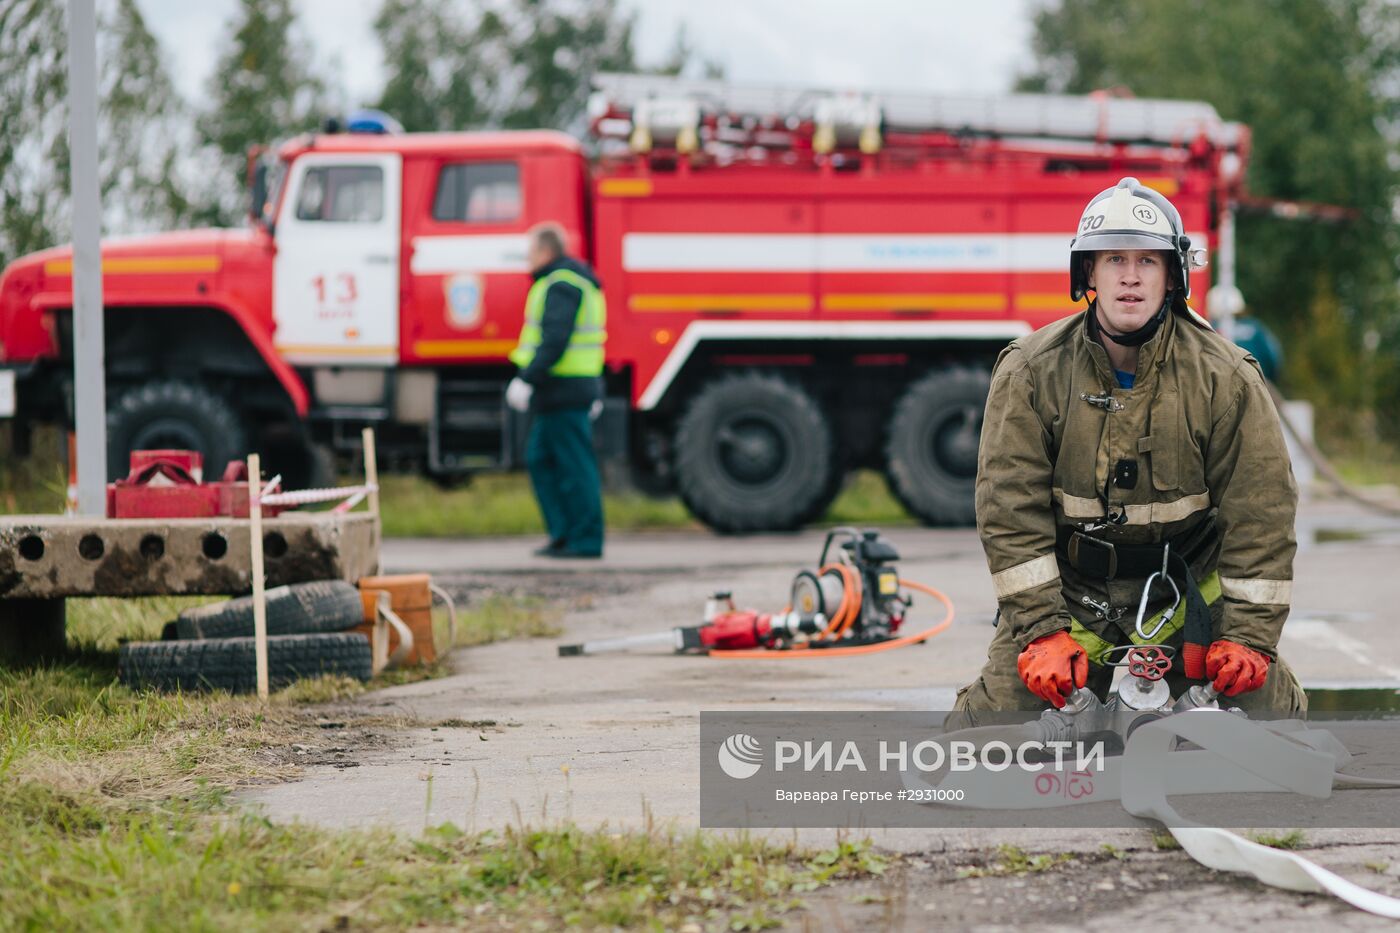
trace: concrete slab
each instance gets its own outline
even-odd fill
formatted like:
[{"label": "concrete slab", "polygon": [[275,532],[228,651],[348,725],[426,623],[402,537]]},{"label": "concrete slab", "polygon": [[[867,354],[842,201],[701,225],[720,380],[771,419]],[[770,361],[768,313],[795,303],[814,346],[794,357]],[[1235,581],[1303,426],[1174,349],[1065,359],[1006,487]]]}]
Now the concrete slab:
[{"label": "concrete slab", "polygon": [[[50,599],[74,596],[237,595],[251,591],[250,522],[246,519],[95,519],[80,516],[14,515],[0,517],[0,599]],[[353,581],[376,572],[379,542],[378,518],[370,513],[290,512],[262,521],[267,586],[329,578]]]}]

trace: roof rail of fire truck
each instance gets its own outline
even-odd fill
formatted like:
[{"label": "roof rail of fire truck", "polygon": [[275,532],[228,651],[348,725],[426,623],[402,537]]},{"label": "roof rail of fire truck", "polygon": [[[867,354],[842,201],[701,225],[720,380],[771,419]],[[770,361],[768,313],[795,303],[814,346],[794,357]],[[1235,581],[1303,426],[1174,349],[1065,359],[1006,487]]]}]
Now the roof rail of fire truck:
[{"label": "roof rail of fire truck", "polygon": [[601,139],[626,139],[634,152],[650,152],[654,147],[692,153],[704,142],[777,147],[792,145],[795,138],[807,137],[816,153],[851,147],[867,154],[879,151],[885,138],[897,134],[944,133],[956,136],[1069,143],[1114,144],[1174,149],[1202,145],[1222,152],[1248,148],[1248,130],[1241,124],[1223,121],[1212,106],[1202,102],[1130,98],[1103,91],[1083,96],[1026,94],[987,96],[841,91],[833,89],[734,84],[721,80],[606,73],[595,76],[595,92],[588,107],[594,131]]}]

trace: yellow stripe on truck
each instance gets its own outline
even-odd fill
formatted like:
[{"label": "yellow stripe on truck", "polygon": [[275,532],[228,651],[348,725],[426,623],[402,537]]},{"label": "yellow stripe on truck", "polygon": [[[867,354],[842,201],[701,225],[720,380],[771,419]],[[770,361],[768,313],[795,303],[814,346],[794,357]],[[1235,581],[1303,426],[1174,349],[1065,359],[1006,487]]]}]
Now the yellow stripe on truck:
[{"label": "yellow stripe on truck", "polygon": [[993,293],[836,293],[822,296],[822,309],[826,311],[1004,311],[1006,307],[1005,295]]},{"label": "yellow stripe on truck", "polygon": [[630,296],[629,309],[636,312],[697,311],[740,311],[744,310],[779,311],[811,311],[813,304],[810,294],[642,294]]},{"label": "yellow stripe on truck", "polygon": [[423,358],[443,358],[452,357],[487,358],[506,357],[516,346],[515,340],[426,340],[413,343],[414,355]]},{"label": "yellow stripe on truck", "polygon": [[[173,257],[121,257],[103,258],[101,271],[105,274],[170,274],[181,273],[192,274],[217,272],[221,267],[221,258],[216,255]],[[44,264],[44,274],[56,276],[71,276],[73,268],[72,259],[50,260]]]},{"label": "yellow stripe on truck", "polygon": [[1034,311],[1059,311],[1067,314],[1083,310],[1068,298],[1067,292],[1040,293],[1019,292],[1014,295],[1014,309],[1019,312]]},{"label": "yellow stripe on truck", "polygon": [[599,195],[605,197],[649,197],[653,192],[653,183],[650,179],[640,178],[610,178],[600,180],[598,187]]}]

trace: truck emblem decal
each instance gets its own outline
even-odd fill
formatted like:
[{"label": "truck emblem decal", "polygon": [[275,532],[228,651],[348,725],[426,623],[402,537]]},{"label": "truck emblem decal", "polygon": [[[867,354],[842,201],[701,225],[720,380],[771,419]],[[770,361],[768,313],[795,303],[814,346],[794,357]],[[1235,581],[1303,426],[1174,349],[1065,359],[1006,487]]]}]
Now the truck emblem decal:
[{"label": "truck emblem decal", "polygon": [[464,330],[476,328],[481,323],[483,286],[480,276],[473,274],[458,274],[444,279],[445,303],[449,325]]}]

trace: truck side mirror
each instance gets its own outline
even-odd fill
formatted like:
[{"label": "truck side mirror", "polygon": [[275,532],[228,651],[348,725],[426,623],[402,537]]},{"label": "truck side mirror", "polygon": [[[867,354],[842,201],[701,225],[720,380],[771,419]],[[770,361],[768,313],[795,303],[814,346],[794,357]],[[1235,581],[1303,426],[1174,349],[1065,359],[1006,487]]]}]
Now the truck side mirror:
[{"label": "truck side mirror", "polygon": [[252,167],[251,176],[249,217],[255,223],[265,223],[264,213],[268,196],[267,181],[267,165],[260,162]]}]

